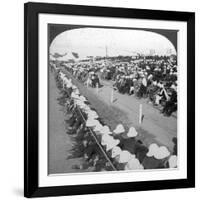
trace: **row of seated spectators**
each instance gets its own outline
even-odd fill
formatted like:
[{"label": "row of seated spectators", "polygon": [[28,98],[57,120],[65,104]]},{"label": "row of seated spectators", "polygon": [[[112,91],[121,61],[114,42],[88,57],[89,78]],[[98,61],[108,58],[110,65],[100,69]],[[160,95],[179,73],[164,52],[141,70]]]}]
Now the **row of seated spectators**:
[{"label": "row of seated spectators", "polygon": [[112,80],[114,89],[118,90],[120,93],[124,94],[133,95],[133,94],[139,98],[148,98],[149,102],[153,103],[156,106],[160,106],[162,114],[163,112],[165,116],[170,116],[172,113],[177,111],[177,69],[176,60],[170,60],[168,56],[164,58],[154,57],[156,58],[147,60],[143,59],[133,62],[129,63],[125,62],[103,62],[83,63],[69,64],[65,65],[66,69],[72,73],[77,79],[83,82],[88,86],[95,87],[101,87],[100,78],[106,80]]},{"label": "row of seated spectators", "polygon": [[101,69],[101,77],[106,80],[110,80],[114,81],[114,86],[120,93],[125,94],[131,95],[133,94],[139,98],[148,98],[150,103],[151,101],[155,106],[159,105],[162,107],[162,111],[165,115],[169,116],[177,110],[177,68],[176,61],[171,61],[168,59],[162,59],[156,58],[158,59],[152,59],[148,61],[144,60],[134,64],[126,63],[111,64]]}]

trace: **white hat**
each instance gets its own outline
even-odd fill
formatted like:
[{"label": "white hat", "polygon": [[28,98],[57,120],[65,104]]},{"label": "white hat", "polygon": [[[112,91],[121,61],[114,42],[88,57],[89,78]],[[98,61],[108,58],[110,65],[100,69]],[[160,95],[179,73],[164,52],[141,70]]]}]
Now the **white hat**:
[{"label": "white hat", "polygon": [[99,121],[95,119],[91,119],[94,121],[95,125],[93,128],[97,127],[97,126],[101,125]]},{"label": "white hat", "polygon": [[88,117],[90,118],[97,119],[99,117],[97,113],[95,111],[91,110],[88,112]]},{"label": "white hat", "polygon": [[155,81],[153,81],[153,85],[156,86],[157,84],[157,82]]},{"label": "white hat", "polygon": [[79,96],[73,92],[71,93],[71,97],[75,99],[79,99]]},{"label": "white hat", "polygon": [[83,104],[79,105],[80,108],[83,109],[86,107],[86,104]]},{"label": "white hat", "polygon": [[170,153],[166,147],[164,146],[159,147],[157,144],[154,143],[149,146],[149,151],[146,155],[149,157],[152,157],[153,156],[157,159],[163,159],[169,156],[170,154]]},{"label": "white hat", "polygon": [[143,79],[145,77],[143,73],[140,74],[140,75]]},{"label": "white hat", "polygon": [[90,110],[91,110],[89,106],[85,104],[83,105],[85,105],[84,108],[83,108],[86,113]]},{"label": "white hat", "polygon": [[84,102],[80,101],[78,101],[77,104],[81,109],[83,109],[87,106],[86,105]]},{"label": "white hat", "polygon": [[86,114],[90,114],[88,113],[92,111],[90,107],[88,105],[88,109],[84,112],[86,112]]},{"label": "white hat", "polygon": [[154,156],[156,159],[163,159],[169,156],[170,154],[170,153],[166,147],[164,146],[162,146],[158,148],[158,152],[157,150]]},{"label": "white hat", "polygon": [[125,150],[121,152],[119,158],[119,163],[127,163],[131,158],[131,153]]},{"label": "white hat", "polygon": [[158,149],[159,148],[157,144],[153,143],[149,146],[149,150],[146,155],[149,157],[152,157]]},{"label": "white hat", "polygon": [[70,88],[72,87],[72,83],[70,82],[68,83],[67,83],[66,87],[69,88]]},{"label": "white hat", "polygon": [[108,126],[103,126],[101,130],[100,129],[100,133],[105,134],[112,134],[112,133],[109,128]]},{"label": "white hat", "polygon": [[120,155],[121,151],[122,151],[120,147],[116,146],[112,149],[111,156],[113,158],[117,156]]},{"label": "white hat", "polygon": [[120,134],[124,132],[125,132],[125,130],[122,124],[118,124],[114,131],[112,131],[116,134]]},{"label": "white hat", "polygon": [[79,97],[80,100],[84,102],[88,100],[82,95]]},{"label": "white hat", "polygon": [[168,161],[169,162],[169,166],[170,168],[174,168],[177,167],[177,156],[176,155],[172,155],[172,157],[171,155]]},{"label": "white hat", "polygon": [[136,137],[138,134],[135,128],[134,127],[130,127],[128,132],[127,135],[129,137]]},{"label": "white hat", "polygon": [[152,78],[154,76],[151,74],[148,76],[148,80]]},{"label": "white hat", "polygon": [[125,170],[131,170],[144,169],[143,165],[141,165],[138,159],[134,157],[132,157],[128,162],[125,167]]},{"label": "white hat", "polygon": [[98,120],[96,120],[88,118],[86,122],[86,126],[89,127],[93,127],[97,125],[98,124]]},{"label": "white hat", "polygon": [[76,89],[78,88],[74,85],[72,85],[72,89]]},{"label": "white hat", "polygon": [[93,130],[96,132],[100,132],[100,131],[102,128],[103,127],[102,124],[101,125],[100,123],[96,125]]},{"label": "white hat", "polygon": [[63,77],[63,81],[66,85],[68,83],[68,79],[65,77]]},{"label": "white hat", "polygon": [[79,99],[74,99],[74,103],[79,106],[83,105],[84,103]]},{"label": "white hat", "polygon": [[79,95],[80,93],[78,89],[75,89],[74,92],[76,95]]},{"label": "white hat", "polygon": [[103,145],[107,145],[105,144],[109,143],[110,140],[113,139],[110,135],[106,134],[104,134],[101,139],[101,144]]},{"label": "white hat", "polygon": [[106,151],[108,151],[112,149],[120,143],[120,140],[116,139],[118,140],[116,140],[111,137],[113,139],[108,140],[108,143],[106,145]]}]

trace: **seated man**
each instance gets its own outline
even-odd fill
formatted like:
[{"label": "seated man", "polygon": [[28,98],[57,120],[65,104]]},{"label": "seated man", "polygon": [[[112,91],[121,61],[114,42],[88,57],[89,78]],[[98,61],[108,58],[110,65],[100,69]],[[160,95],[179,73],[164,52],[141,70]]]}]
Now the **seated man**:
[{"label": "seated man", "polygon": [[162,113],[163,113],[167,116],[169,116],[174,112],[177,110],[177,94],[175,90],[174,89],[169,97],[169,99],[166,103],[162,111]]}]

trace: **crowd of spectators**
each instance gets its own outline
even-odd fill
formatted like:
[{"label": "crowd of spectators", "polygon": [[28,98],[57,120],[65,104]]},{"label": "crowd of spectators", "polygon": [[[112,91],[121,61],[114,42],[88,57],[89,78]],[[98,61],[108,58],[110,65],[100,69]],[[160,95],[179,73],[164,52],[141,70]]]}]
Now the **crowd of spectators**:
[{"label": "crowd of spectators", "polygon": [[73,63],[64,64],[65,68],[72,73],[74,77],[86,84],[87,86],[96,87],[101,87],[101,80],[112,81],[114,89],[120,93],[130,95],[134,95],[138,98],[147,98],[149,103],[151,103],[155,106],[160,107],[162,113],[166,116],[170,116],[172,113],[177,111],[177,62],[175,56],[171,57],[167,56],[163,57],[155,56],[133,60],[128,62],[122,62],[119,60],[110,61],[108,58],[108,60],[87,62],[88,63],[83,62]]}]

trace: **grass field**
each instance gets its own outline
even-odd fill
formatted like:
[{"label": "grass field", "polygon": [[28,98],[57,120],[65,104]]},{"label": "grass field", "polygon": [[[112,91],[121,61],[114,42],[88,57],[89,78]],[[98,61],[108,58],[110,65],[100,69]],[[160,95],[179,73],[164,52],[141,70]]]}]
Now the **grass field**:
[{"label": "grass field", "polygon": [[[126,95],[121,94],[116,91],[114,93],[114,101],[115,102],[111,103],[110,99],[112,87],[112,83],[109,81],[101,80],[103,87],[99,88],[98,94],[95,88],[88,87],[74,78],[69,72],[66,72],[66,75],[72,79],[74,84],[78,87],[80,91],[89,101],[92,107],[96,109],[100,116],[104,121],[112,130],[118,125],[116,124],[122,123],[128,131],[129,126],[133,126],[137,129],[139,134],[138,138],[142,139],[145,144],[148,145],[153,142],[155,142],[161,145],[164,145],[168,147],[171,152],[174,145],[172,141],[172,137],[177,137],[177,120],[175,116],[166,117],[161,114],[158,109],[155,109],[152,105],[148,104],[146,99],[138,99],[133,96]],[[142,125],[139,124],[139,105],[142,104],[143,108],[144,119]]]}]

